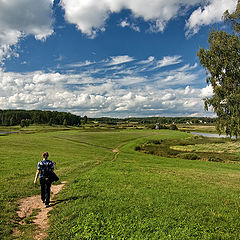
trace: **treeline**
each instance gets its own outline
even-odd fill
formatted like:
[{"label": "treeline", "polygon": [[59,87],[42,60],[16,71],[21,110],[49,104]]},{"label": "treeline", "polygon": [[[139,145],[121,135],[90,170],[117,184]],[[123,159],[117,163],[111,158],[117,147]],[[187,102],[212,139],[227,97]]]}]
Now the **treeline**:
[{"label": "treeline", "polygon": [[0,125],[4,126],[8,126],[21,125],[22,127],[27,126],[31,124],[40,124],[59,125],[64,125],[77,126],[81,124],[81,117],[79,116],[74,115],[70,113],[53,111],[30,110],[29,110],[0,110]]},{"label": "treeline", "polygon": [[131,118],[111,118],[107,117],[95,118],[88,118],[87,116],[81,117],[70,113],[53,111],[31,110],[0,110],[0,125],[4,126],[8,126],[21,125],[22,127],[27,126],[31,124],[37,124],[60,125],[79,126],[86,123],[93,124],[104,124],[113,125],[130,124],[137,125],[135,124],[149,125],[154,124],[152,125],[161,124],[158,126],[173,124],[215,124],[216,120],[215,118],[199,117],[161,117]]},{"label": "treeline", "polygon": [[125,119],[113,118],[104,117],[100,118],[89,118],[88,121],[108,124],[113,125],[115,125],[123,123],[129,123],[148,124],[157,124],[155,123],[164,124],[211,124],[215,124],[216,120],[215,118],[203,117],[156,117],[136,118],[123,118]]}]

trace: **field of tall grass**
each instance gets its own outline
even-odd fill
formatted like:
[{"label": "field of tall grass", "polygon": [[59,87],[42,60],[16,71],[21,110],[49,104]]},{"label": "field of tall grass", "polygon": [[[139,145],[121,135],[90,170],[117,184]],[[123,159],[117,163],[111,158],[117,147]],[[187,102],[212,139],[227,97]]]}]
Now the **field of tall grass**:
[{"label": "field of tall grass", "polygon": [[0,206],[2,210],[0,214],[0,239],[7,240],[17,238],[12,235],[12,229],[17,228],[22,232],[21,239],[30,239],[36,227],[30,222],[24,226],[18,226],[19,218],[16,213],[19,199],[39,193],[40,188],[33,185],[37,162],[41,160],[41,153],[47,150],[50,154],[49,159],[57,162],[56,171],[61,180],[67,181],[65,187],[57,196],[57,203],[50,213],[50,228],[48,234],[48,239],[145,239],[240,239],[240,223],[239,219],[240,203],[240,179],[239,164],[199,161],[155,156],[135,151],[135,147],[140,145],[150,140],[179,139],[188,138],[190,134],[178,131],[162,130],[88,130],[74,130],[65,131],[38,131],[0,136]]}]

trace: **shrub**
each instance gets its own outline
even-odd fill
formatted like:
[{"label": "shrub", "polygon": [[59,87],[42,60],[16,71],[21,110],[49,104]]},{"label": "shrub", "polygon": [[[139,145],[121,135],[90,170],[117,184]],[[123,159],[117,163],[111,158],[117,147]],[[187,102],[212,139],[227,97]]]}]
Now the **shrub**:
[{"label": "shrub", "polygon": [[141,149],[141,147],[140,146],[136,146],[135,149],[135,151],[140,151]]},{"label": "shrub", "polygon": [[171,124],[169,127],[170,130],[178,130],[178,128],[175,124]]},{"label": "shrub", "polygon": [[185,159],[193,160],[197,160],[201,158],[195,153],[181,153],[177,155],[177,157]]},{"label": "shrub", "polygon": [[209,156],[211,157],[208,157],[208,161],[217,162],[223,162],[223,160],[221,158],[213,156]]},{"label": "shrub", "polygon": [[146,143],[149,144],[156,144],[157,145],[162,143],[162,140],[150,140]]}]

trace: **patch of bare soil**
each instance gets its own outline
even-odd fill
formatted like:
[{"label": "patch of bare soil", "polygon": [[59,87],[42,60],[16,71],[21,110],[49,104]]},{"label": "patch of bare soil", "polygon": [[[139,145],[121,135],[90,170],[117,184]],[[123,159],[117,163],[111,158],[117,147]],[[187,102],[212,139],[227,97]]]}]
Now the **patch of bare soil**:
[{"label": "patch of bare soil", "polygon": [[[31,215],[34,209],[35,209],[39,210],[38,214],[34,218],[33,222],[37,225],[38,228],[33,237],[34,239],[38,240],[42,240],[46,238],[47,236],[47,230],[49,226],[48,221],[48,214],[49,212],[52,208],[54,204],[54,200],[50,200],[50,207],[46,208],[44,203],[42,203],[40,194],[35,196],[33,196],[22,199],[19,202],[19,211],[17,211],[17,213],[21,220],[19,223],[20,225],[26,224],[25,219]],[[52,199],[54,195],[61,191],[66,182],[62,182],[61,184],[57,185],[52,185],[51,188],[51,199]],[[14,233],[15,236],[19,236],[19,234],[20,234],[18,230],[15,230]]]},{"label": "patch of bare soil", "polygon": [[119,149],[117,148],[115,149],[114,149],[111,151],[115,154],[114,155],[112,159],[113,162],[116,161],[117,158],[119,153],[120,153]]}]

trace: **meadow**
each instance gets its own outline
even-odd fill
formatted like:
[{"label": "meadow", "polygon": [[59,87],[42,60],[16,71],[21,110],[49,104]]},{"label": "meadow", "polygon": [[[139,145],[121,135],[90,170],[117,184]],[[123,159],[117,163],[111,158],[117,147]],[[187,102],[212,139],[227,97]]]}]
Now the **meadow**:
[{"label": "meadow", "polygon": [[[28,224],[20,226],[16,211],[18,207],[18,200],[25,197],[39,194],[40,188],[32,184],[36,170],[37,162],[41,160],[41,152],[46,151],[50,153],[49,159],[56,161],[56,172],[62,181],[67,181],[65,187],[56,197],[57,204],[50,213],[50,227],[47,240],[68,239],[240,239],[240,223],[239,219],[240,205],[239,199],[240,193],[240,175],[238,162],[228,163],[203,161],[164,157],[142,153],[135,150],[136,147],[150,141],[160,141],[169,139],[180,140],[188,138],[192,135],[185,132],[165,130],[151,130],[77,129],[60,129],[36,127],[30,128],[26,132],[0,136],[0,208],[0,239],[6,240],[13,239],[32,239],[32,235],[36,228],[29,219]],[[21,233],[20,237],[13,236],[12,232],[14,228],[18,228]]]}]

